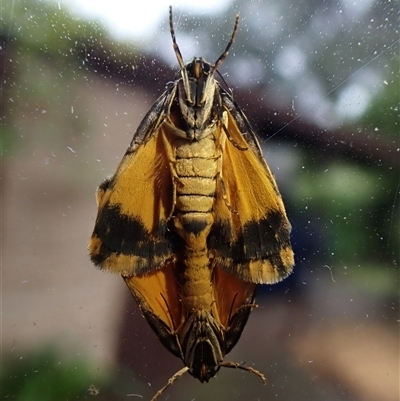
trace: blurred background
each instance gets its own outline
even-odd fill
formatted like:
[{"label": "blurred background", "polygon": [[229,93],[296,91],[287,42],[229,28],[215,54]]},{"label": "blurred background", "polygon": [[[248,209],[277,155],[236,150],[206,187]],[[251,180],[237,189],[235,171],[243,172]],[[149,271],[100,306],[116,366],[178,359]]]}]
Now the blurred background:
[{"label": "blurred background", "polygon": [[250,364],[264,373],[268,382],[264,387],[256,376],[225,368],[208,384],[201,384],[187,374],[164,393],[159,400],[395,401],[399,399],[399,196],[400,177],[399,108],[399,2],[385,0],[274,0],[155,1],[69,1],[12,0],[1,3],[1,74],[2,330],[2,400],[114,400],[149,399],[183,363],[165,350],[142,317],[120,276],[99,272],[88,259],[86,247],[96,217],[95,188],[106,176],[113,174],[141,119],[178,70],[168,27],[168,5],[173,4],[176,35],[185,62],[198,55],[215,62],[229,40],[236,13],[240,14],[239,32],[230,54],[219,70],[260,137],[267,160],[277,178],[293,227],[293,244],[296,254],[295,273],[279,285],[259,287],[258,304],[239,342],[226,359]]}]

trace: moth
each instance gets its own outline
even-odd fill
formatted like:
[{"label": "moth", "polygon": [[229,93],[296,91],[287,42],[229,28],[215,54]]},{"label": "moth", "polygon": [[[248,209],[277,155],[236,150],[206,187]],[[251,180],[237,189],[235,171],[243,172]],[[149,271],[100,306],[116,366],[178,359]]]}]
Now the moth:
[{"label": "moth", "polygon": [[293,269],[294,257],[290,242],[290,226],[282,199],[273,176],[262,154],[255,132],[231,94],[215,77],[236,36],[239,20],[237,15],[231,36],[225,50],[213,65],[198,56],[185,65],[176,40],[171,7],[169,13],[170,33],[180,70],[141,122],[115,174],[101,183],[97,191],[98,214],[89,245],[91,260],[99,269],[117,273],[122,276],[147,321],[165,347],[185,364],[154,397],[153,401],[170,385],[187,371],[201,382],[207,382],[223,367],[237,368],[252,372],[265,381],[265,377],[252,367],[223,360],[238,341],[255,304],[257,284],[273,284],[287,277]]}]

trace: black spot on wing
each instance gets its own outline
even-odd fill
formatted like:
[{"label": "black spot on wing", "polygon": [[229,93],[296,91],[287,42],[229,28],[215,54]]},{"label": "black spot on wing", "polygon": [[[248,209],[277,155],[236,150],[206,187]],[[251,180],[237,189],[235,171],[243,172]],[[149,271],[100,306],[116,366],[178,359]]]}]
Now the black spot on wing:
[{"label": "black spot on wing", "polygon": [[110,188],[112,179],[111,178],[107,178],[103,180],[99,186],[99,190],[104,192],[108,189]]},{"label": "black spot on wing", "polygon": [[275,256],[279,258],[279,253],[280,249],[290,246],[290,233],[291,227],[285,215],[279,212],[270,212],[265,217],[258,221],[252,221],[248,222],[242,227],[240,235],[236,236],[235,241],[230,241],[230,228],[228,222],[223,223],[209,235],[208,246],[210,250],[214,250],[218,258],[227,258],[233,260],[234,263],[245,263],[251,260],[258,259],[273,259]]},{"label": "black spot on wing", "polygon": [[160,223],[155,232],[151,233],[146,229],[141,221],[123,214],[118,205],[108,205],[104,206],[98,218],[94,229],[93,236],[101,239],[101,245],[99,253],[92,256],[92,260],[96,265],[100,265],[112,254],[120,254],[136,256],[148,259],[150,265],[152,260],[171,254],[171,239],[166,235],[167,231],[166,224]]},{"label": "black spot on wing", "polygon": [[285,216],[279,212],[272,212],[259,221],[255,221],[246,223],[243,228],[242,238],[234,244],[234,254],[240,254],[244,248],[244,254],[251,259],[257,259],[265,257],[267,255],[273,255],[283,247],[290,245],[290,226]]},{"label": "black spot on wing", "polygon": [[220,254],[220,250],[224,249],[226,251],[223,253],[229,252],[229,245],[232,240],[232,227],[229,221],[221,220],[217,220],[214,224],[211,232],[208,237],[208,248],[212,250],[212,249],[216,249]]}]

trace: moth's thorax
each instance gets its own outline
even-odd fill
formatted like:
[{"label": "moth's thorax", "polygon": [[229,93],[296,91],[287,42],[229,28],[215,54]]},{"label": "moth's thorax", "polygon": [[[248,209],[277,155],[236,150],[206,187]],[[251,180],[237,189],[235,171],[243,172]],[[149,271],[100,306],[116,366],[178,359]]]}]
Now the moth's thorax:
[{"label": "moth's thorax", "polygon": [[212,70],[212,66],[203,59],[195,57],[190,63],[186,64],[185,68],[181,70],[181,78],[178,83],[178,102],[180,111],[182,118],[186,124],[186,127],[182,127],[185,137],[190,140],[198,140],[210,134],[215,128],[219,98],[216,98],[216,88],[218,84],[213,75]]}]

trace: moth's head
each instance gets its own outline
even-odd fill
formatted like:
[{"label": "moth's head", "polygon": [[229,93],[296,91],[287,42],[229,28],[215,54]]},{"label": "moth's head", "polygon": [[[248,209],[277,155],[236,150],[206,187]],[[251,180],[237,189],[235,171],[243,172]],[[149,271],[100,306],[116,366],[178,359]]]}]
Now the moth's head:
[{"label": "moth's head", "polygon": [[186,322],[182,330],[182,337],[181,341],[183,354],[184,363],[188,368],[190,374],[202,382],[208,382],[211,378],[215,376],[219,369],[225,353],[223,336],[219,325],[208,311],[204,310],[196,310],[189,318]]},{"label": "moth's head", "polygon": [[214,78],[214,74],[225,59],[236,35],[238,26],[239,16],[236,17],[234,28],[230,39],[225,50],[220,56],[214,64],[210,64],[200,57],[196,57],[190,62],[185,65],[178,45],[176,39],[173,25],[172,10],[170,6],[170,30],[174,49],[180,69],[180,77],[177,82],[178,88],[178,97],[180,112],[180,118],[185,123],[174,132],[178,135],[190,141],[199,140],[209,135],[215,128],[215,124],[221,112],[217,106],[219,100],[215,96],[216,89],[219,85]]},{"label": "moth's head", "polygon": [[216,375],[220,368],[221,356],[221,352],[219,344],[214,343],[211,338],[200,338],[196,342],[191,350],[189,360],[185,361],[189,369],[189,373],[195,378],[199,380],[202,383],[207,382]]}]

